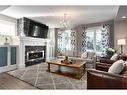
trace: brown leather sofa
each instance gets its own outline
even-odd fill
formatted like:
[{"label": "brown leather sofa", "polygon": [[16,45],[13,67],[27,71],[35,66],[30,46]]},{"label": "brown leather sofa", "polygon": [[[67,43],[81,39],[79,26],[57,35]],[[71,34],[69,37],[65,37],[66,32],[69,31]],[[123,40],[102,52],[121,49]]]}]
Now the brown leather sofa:
[{"label": "brown leather sofa", "polygon": [[106,71],[108,71],[109,67],[115,62],[114,60],[106,59],[101,59],[100,62],[96,62],[95,67],[97,70]]},{"label": "brown leather sofa", "polygon": [[[95,66],[96,70],[101,70],[101,71],[108,71],[109,67],[115,62],[114,60],[111,60],[104,57],[102,57],[99,62],[96,62]],[[127,56],[126,55],[119,56],[118,60],[121,59],[125,61],[127,60]],[[117,60],[116,61],[117,61]]]},{"label": "brown leather sofa", "polygon": [[[109,68],[114,62],[109,60],[108,59],[107,64],[104,60],[103,63],[96,63],[96,69],[87,70],[87,89],[127,89],[127,64],[124,69],[120,74],[121,75],[116,74],[112,74],[107,72]],[[111,62],[108,62],[109,61]]]},{"label": "brown leather sofa", "polygon": [[106,72],[98,70],[88,70],[87,73],[87,89],[127,89],[127,71],[125,75],[125,73],[121,75],[113,74]]}]

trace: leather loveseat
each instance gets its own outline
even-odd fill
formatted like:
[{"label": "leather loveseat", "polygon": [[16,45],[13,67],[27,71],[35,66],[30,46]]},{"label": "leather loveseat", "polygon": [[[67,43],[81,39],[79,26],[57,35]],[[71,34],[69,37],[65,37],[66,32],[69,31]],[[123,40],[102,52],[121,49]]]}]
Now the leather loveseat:
[{"label": "leather loveseat", "polygon": [[99,61],[101,62],[96,62],[95,67],[97,70],[106,71],[108,71],[109,67],[116,61],[112,60],[103,58]]},{"label": "leather loveseat", "polygon": [[[96,70],[101,70],[101,71],[108,71],[109,67],[115,62],[114,60],[110,60],[110,59],[103,57],[100,59],[100,62],[96,62],[95,66]],[[126,61],[127,60],[127,56],[126,55],[121,55],[119,56],[118,60],[122,59],[123,60]],[[117,60],[116,61],[117,61]]]},{"label": "leather loveseat", "polygon": [[[125,66],[123,71],[119,74],[112,74],[107,72],[109,68],[109,67],[114,63],[110,61],[109,63],[100,63],[100,62],[96,64],[96,69],[87,70],[87,89],[127,89],[127,63]],[[126,60],[126,57],[124,56],[120,59]]]},{"label": "leather loveseat", "polygon": [[121,75],[113,74],[106,72],[98,70],[88,70],[87,73],[87,89],[127,89],[127,72],[122,73]]}]

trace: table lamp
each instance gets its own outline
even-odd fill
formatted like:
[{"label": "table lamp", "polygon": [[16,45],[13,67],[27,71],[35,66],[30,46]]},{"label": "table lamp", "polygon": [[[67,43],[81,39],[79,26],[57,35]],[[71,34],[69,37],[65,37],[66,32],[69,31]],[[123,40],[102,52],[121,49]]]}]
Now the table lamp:
[{"label": "table lamp", "polygon": [[120,45],[121,47],[121,54],[123,54],[123,45],[126,45],[126,40],[124,39],[118,39],[117,41],[117,45]]}]

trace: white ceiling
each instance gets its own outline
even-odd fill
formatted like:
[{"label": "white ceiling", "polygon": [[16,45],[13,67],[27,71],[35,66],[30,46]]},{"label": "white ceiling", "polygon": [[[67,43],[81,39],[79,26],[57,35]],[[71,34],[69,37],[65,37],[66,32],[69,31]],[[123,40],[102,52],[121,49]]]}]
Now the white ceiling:
[{"label": "white ceiling", "polygon": [[0,6],[0,12],[9,7],[10,6]]},{"label": "white ceiling", "polygon": [[0,9],[0,12],[1,14],[9,16],[15,18],[27,17],[40,22],[45,24],[51,27],[58,27],[61,25],[59,24],[63,17],[63,14],[66,13],[69,15],[69,18],[68,18],[71,25],[71,26],[75,26],[83,24],[87,24],[101,22],[110,20],[115,19],[119,7],[117,6],[12,6],[8,7],[2,11]]}]

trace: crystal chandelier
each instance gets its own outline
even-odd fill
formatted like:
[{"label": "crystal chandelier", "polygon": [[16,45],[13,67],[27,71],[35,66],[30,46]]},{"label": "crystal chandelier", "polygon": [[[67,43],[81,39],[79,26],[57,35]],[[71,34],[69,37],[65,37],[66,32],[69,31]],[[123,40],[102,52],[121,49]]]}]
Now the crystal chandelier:
[{"label": "crystal chandelier", "polygon": [[63,18],[60,22],[60,27],[61,29],[65,29],[69,28],[69,20],[68,19],[69,15],[65,13],[64,14]]}]

